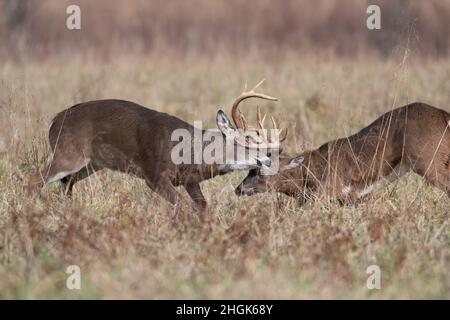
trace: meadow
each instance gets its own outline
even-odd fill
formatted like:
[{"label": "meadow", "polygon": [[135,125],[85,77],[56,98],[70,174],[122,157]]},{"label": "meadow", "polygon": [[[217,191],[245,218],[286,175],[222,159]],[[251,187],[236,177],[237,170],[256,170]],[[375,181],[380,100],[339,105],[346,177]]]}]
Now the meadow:
[{"label": "meadow", "polygon": [[[260,103],[261,108],[276,116],[290,131],[285,153],[297,153],[335,138],[348,135],[367,125],[384,112],[410,102],[422,101],[450,111],[450,61],[443,59],[411,59],[406,55],[390,59],[363,57],[343,59],[317,55],[267,60],[254,52],[237,59],[219,55],[208,59],[189,58],[173,59],[169,56],[120,56],[104,60],[87,55],[66,59],[62,56],[40,61],[5,62],[0,65],[0,298],[53,299],[165,298],[204,299],[235,298],[281,299],[378,298],[450,298],[450,199],[440,191],[424,184],[420,177],[411,174],[380,191],[358,206],[342,206],[318,202],[299,207],[295,200],[271,192],[250,197],[237,197],[233,192],[246,173],[233,173],[204,182],[201,186],[209,204],[210,221],[201,224],[195,219],[181,223],[173,221],[171,207],[146,187],[143,181],[113,171],[101,171],[76,185],[72,199],[65,198],[58,183],[44,188],[39,198],[29,200],[22,189],[28,175],[48,161],[47,127],[54,114],[78,102],[106,98],[127,99],[157,110],[173,114],[187,121],[202,120],[206,127],[215,128],[215,115],[220,106],[228,112],[231,102],[243,89],[245,83],[253,84],[266,77],[262,91],[280,98],[276,103]],[[66,289],[66,267],[77,264],[81,270],[81,290]],[[381,270],[381,289],[368,290],[366,268],[377,264]],[[255,101],[248,101],[241,106],[250,120],[255,119]]]}]

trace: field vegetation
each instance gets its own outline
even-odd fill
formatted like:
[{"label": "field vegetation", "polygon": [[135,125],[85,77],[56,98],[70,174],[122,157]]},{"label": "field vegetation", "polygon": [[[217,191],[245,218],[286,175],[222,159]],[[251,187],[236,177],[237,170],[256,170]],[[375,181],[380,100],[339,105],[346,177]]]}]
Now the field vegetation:
[{"label": "field vegetation", "polygon": [[[111,31],[112,42],[107,42],[107,29],[86,25],[76,37],[53,26],[54,20],[42,18],[57,14],[57,1],[44,1],[19,29],[7,24],[19,37],[12,41],[6,28],[1,30],[0,91],[0,298],[38,299],[115,298],[258,298],[262,299],[323,298],[450,298],[450,199],[442,192],[425,184],[421,178],[411,174],[396,182],[357,206],[347,206],[318,202],[299,207],[294,199],[271,193],[239,198],[233,192],[246,173],[233,173],[204,182],[201,186],[209,204],[209,221],[201,223],[193,216],[183,223],[172,219],[173,208],[148,189],[143,181],[113,171],[100,171],[76,185],[71,200],[63,195],[58,183],[44,188],[38,198],[30,201],[23,190],[28,175],[47,163],[50,154],[46,127],[56,113],[76,103],[101,98],[120,98],[175,115],[187,121],[202,120],[205,128],[215,128],[215,115],[219,107],[226,109],[247,83],[251,85],[266,77],[263,91],[280,98],[278,102],[260,104],[263,110],[275,115],[290,131],[285,153],[296,153],[357,131],[388,110],[415,101],[422,101],[450,111],[450,63],[447,57],[448,33],[445,16],[449,1],[435,2],[416,12],[417,1],[409,12],[434,15],[434,19],[419,20],[413,30],[398,34],[400,39],[376,40],[361,31],[360,49],[353,51],[325,32],[324,21],[300,35],[292,31],[289,38],[280,37],[274,32],[305,27],[295,19],[273,20],[292,11],[312,18],[319,15],[306,14],[291,0],[292,10],[260,15],[270,9],[267,0],[250,19],[247,39],[230,22],[224,32],[214,21],[228,22],[230,7],[217,4],[212,18],[201,10],[196,20],[160,1],[164,16],[180,23],[168,28],[154,14],[154,21],[168,36],[159,38],[149,26],[146,15]],[[379,265],[382,278],[380,290],[368,290],[366,268],[371,265]],[[81,290],[68,290],[66,268],[77,264],[81,270]],[[365,7],[346,5],[347,18],[333,21],[354,21],[360,12],[365,18]],[[241,106],[249,119],[255,120],[255,104],[251,100]],[[116,12],[104,1],[104,21],[114,21]],[[325,17],[332,17],[328,1],[318,1],[325,7],[317,9]],[[364,28],[364,24],[335,30],[340,35]],[[139,31],[127,43],[125,31],[131,24]],[[84,17],[95,17],[86,1]],[[264,30],[261,15],[266,17],[270,32]],[[194,31],[184,34],[181,27],[188,25]],[[214,51],[213,38],[222,40]],[[48,30],[41,25],[50,20]],[[211,23],[214,29],[202,29]]]}]

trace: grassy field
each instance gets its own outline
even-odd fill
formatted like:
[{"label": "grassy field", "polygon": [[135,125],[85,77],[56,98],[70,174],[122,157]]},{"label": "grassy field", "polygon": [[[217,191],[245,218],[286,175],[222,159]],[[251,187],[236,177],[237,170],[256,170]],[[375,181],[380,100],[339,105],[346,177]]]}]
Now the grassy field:
[{"label": "grassy field", "polygon": [[[246,173],[234,173],[202,183],[213,218],[209,223],[188,222],[183,225],[170,220],[171,207],[147,189],[144,182],[119,173],[102,171],[76,185],[72,200],[62,196],[58,184],[45,188],[38,199],[29,202],[22,190],[27,175],[46,164],[48,154],[47,125],[55,113],[77,102],[103,98],[118,98],[131,100],[157,110],[168,112],[188,121],[203,120],[206,127],[214,127],[215,114],[219,106],[228,110],[231,101],[242,91],[245,81],[252,85],[265,77],[267,81],[262,90],[281,99],[277,104],[261,104],[291,129],[287,152],[298,152],[335,138],[353,133],[393,107],[416,101],[423,101],[450,111],[450,61],[384,61],[360,58],[350,61],[322,58],[293,58],[269,63],[250,56],[237,61],[225,58],[173,61],[169,58],[144,57],[99,61],[88,57],[16,64],[3,63],[0,67],[0,298],[40,299],[45,298],[286,298],[450,298],[450,200],[441,192],[424,184],[418,176],[410,175],[374,195],[372,199],[356,207],[341,207],[320,203],[313,203],[301,208],[292,199],[269,193],[243,198],[236,197],[233,191]],[[66,289],[66,267],[77,264],[81,269],[81,290]],[[374,263],[381,268],[381,290],[368,290],[366,268]],[[252,120],[254,105],[249,101],[243,108]]]}]

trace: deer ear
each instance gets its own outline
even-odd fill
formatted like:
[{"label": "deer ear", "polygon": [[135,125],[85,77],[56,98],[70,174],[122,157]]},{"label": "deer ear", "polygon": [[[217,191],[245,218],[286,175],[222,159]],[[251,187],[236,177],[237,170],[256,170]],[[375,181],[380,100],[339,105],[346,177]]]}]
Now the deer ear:
[{"label": "deer ear", "polygon": [[224,111],[220,110],[217,112],[216,119],[216,123],[219,129],[223,134],[227,135],[233,131],[235,130],[231,122],[227,116]]},{"label": "deer ear", "polygon": [[304,160],[304,156],[300,155],[302,156],[298,156],[292,159],[289,164],[283,167],[284,170],[291,169],[298,167],[299,165],[303,163]]}]

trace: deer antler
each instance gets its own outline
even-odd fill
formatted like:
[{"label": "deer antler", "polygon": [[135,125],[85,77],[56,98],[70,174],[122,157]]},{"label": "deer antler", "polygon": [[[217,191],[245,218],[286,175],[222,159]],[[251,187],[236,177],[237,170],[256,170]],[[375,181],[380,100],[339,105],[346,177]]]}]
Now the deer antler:
[{"label": "deer antler", "polygon": [[239,104],[244,100],[252,97],[257,98],[274,101],[277,101],[278,99],[262,93],[257,93],[256,90],[266,79],[263,79],[252,89],[249,91],[245,91],[240,95],[236,98],[232,106],[231,113],[232,117],[237,129],[240,129],[246,131],[247,129],[247,122],[245,118],[239,109]]},{"label": "deer antler", "polygon": [[[257,123],[258,121],[257,127],[258,132],[257,130],[258,137],[262,135],[265,143],[274,143],[275,141],[267,136],[267,131],[264,127],[264,122],[266,117],[265,113],[261,120],[261,115],[259,106],[257,106]],[[286,128],[279,130],[278,130],[278,126],[273,116],[269,116],[271,117],[272,125],[273,130],[277,130],[279,135],[278,137],[279,141],[280,145],[287,137],[288,129]]]},{"label": "deer antler", "polygon": [[[236,98],[232,106],[232,117],[237,129],[242,129],[245,133],[248,129],[247,121],[239,109],[239,105],[243,100],[254,97],[273,101],[277,101],[278,99],[265,94],[259,93],[255,90],[266,80],[263,79],[252,89],[248,91],[244,91],[241,95]],[[253,143],[249,143],[249,136],[245,137],[244,143],[241,143],[241,139],[237,139],[237,142],[241,145],[245,147],[256,147],[260,146],[267,145],[278,142],[279,143],[283,142],[287,136],[287,128],[277,131],[280,133],[278,141],[274,141],[267,136],[267,131],[264,127],[264,122],[266,117],[266,113],[262,118],[259,106],[257,104],[257,121],[256,132],[258,139],[252,138],[257,141]],[[274,130],[278,130],[278,128],[274,118],[271,116],[272,125]]]}]

